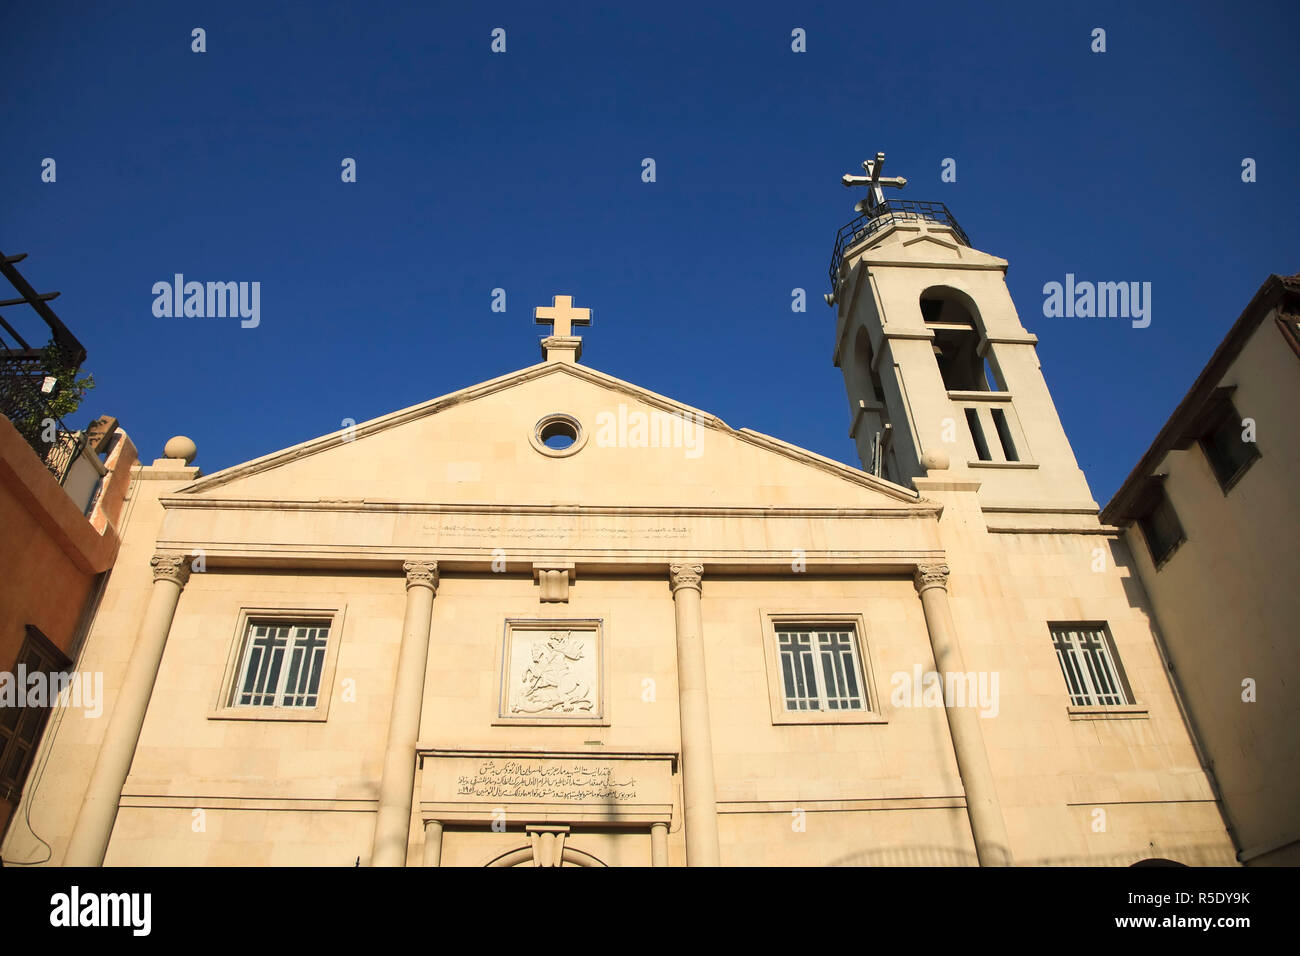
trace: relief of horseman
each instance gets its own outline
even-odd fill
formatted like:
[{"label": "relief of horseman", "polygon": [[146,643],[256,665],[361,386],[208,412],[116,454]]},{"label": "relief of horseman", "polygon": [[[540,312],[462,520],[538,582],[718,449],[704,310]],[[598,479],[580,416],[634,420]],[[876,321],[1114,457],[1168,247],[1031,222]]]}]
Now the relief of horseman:
[{"label": "relief of horseman", "polygon": [[570,662],[581,660],[584,654],[584,644],[567,632],[552,632],[546,640],[534,643],[531,650],[531,659],[522,676],[523,691],[520,702],[513,705],[512,711],[518,713],[537,713],[558,708],[566,713],[578,709],[589,711],[594,706],[589,696],[589,683],[575,672]]}]

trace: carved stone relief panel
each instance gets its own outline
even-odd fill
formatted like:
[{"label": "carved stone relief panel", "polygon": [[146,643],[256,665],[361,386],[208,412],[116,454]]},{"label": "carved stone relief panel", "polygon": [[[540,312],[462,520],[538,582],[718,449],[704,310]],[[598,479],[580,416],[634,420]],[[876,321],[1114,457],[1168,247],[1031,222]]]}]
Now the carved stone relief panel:
[{"label": "carved stone relief panel", "polygon": [[586,723],[605,724],[603,624],[598,620],[537,620],[509,619],[505,625],[501,672],[498,723]]}]

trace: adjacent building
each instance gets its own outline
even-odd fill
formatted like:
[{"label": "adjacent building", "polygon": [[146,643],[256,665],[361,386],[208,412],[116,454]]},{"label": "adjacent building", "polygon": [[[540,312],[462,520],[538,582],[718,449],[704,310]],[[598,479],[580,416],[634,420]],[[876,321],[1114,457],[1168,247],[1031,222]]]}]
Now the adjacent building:
[{"label": "adjacent building", "polygon": [[1102,512],[1102,521],[1120,526],[1159,625],[1159,634],[1188,717],[1215,779],[1241,862],[1251,865],[1300,865],[1300,702],[1292,695],[1300,668],[1295,636],[1300,613],[1300,591],[1288,584],[1297,565],[1297,476],[1300,472],[1300,442],[1295,421],[1300,402],[1300,276],[1271,276],[1259,289],[1120,489]]}]

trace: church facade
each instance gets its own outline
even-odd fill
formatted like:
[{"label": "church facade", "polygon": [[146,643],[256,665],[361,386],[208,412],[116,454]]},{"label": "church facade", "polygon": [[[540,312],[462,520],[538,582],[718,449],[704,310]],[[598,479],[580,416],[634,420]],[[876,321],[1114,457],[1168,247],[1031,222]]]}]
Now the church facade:
[{"label": "church facade", "polygon": [[538,318],[554,325],[539,364],[204,477],[184,439],[135,473],[117,562],[85,634],[77,669],[104,673],[105,715],[93,721],[68,708],[50,721],[41,745],[42,773],[5,837],[4,859],[70,865],[1124,865],[1155,857],[1191,864],[1231,864],[1234,849],[1171,686],[1146,598],[1118,529],[1102,525],[1004,281],[1006,261],[971,248],[955,219],[931,205],[875,201],[840,235],[833,266],[834,362],[843,372],[862,469],[851,468],[584,366],[574,326],[589,316],[562,296]]}]

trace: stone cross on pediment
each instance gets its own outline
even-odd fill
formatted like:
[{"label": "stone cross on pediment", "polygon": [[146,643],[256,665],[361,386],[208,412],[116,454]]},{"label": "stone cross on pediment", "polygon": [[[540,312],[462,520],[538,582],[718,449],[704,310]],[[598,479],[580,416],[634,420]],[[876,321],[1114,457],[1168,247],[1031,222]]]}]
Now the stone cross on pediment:
[{"label": "stone cross on pediment", "polygon": [[873,214],[878,206],[885,201],[882,187],[902,188],[908,181],[902,177],[881,177],[885,156],[884,152],[878,152],[873,160],[863,161],[862,166],[867,175],[863,176],[845,174],[841,180],[843,186],[850,188],[857,186],[866,186],[868,191],[866,197],[854,206],[859,213]]},{"label": "stone cross on pediment", "polygon": [[567,337],[573,336],[573,325],[591,325],[591,310],[587,308],[575,308],[572,304],[572,295],[555,295],[553,299],[553,307],[536,307],[534,312],[536,325],[553,325],[552,336]]}]

